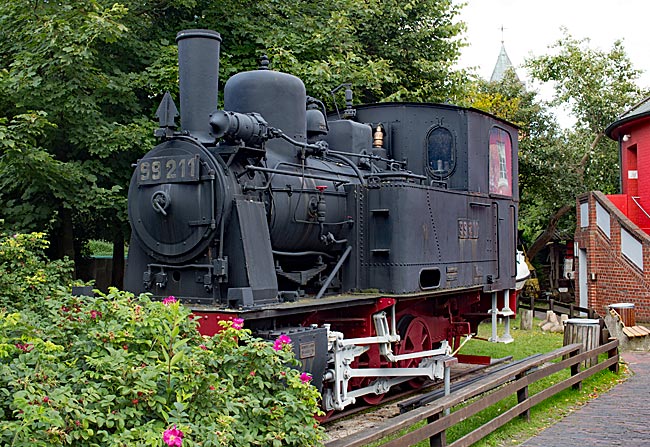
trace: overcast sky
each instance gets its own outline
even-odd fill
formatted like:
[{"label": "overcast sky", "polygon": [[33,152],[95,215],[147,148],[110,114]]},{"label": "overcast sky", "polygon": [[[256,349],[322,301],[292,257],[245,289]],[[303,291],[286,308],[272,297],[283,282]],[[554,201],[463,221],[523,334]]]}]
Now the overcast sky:
[{"label": "overcast sky", "polygon": [[460,19],[467,24],[466,36],[469,46],[463,49],[460,67],[476,67],[477,73],[486,79],[490,77],[500,50],[502,35],[500,28],[504,26],[503,37],[506,50],[521,79],[525,78],[525,73],[521,66],[526,58],[548,53],[547,47],[555,42],[561,35],[560,26],[566,27],[574,38],[590,38],[590,47],[609,50],[616,39],[622,40],[627,53],[636,68],[644,70],[640,83],[641,87],[650,87],[650,35],[648,24],[650,20],[650,0],[546,0],[542,1],[522,0],[466,0],[467,5],[462,9]]}]

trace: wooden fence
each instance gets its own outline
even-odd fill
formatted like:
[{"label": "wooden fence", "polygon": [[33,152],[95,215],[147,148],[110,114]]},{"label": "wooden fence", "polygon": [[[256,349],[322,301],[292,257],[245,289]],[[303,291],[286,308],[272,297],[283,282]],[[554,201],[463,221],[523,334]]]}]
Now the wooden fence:
[{"label": "wooden fence", "polygon": [[[592,350],[583,352],[582,344],[572,344],[501,370],[457,392],[444,397],[428,405],[390,419],[381,425],[360,433],[326,443],[326,447],[361,447],[412,426],[422,421],[426,421],[425,425],[389,441],[379,444],[383,447],[396,447],[409,446],[428,439],[431,446],[469,446],[516,417],[530,418],[530,408],[565,389],[571,387],[579,389],[584,379],[607,368],[618,373],[618,341],[615,340]],[[445,431],[452,426],[507,398],[516,394],[518,403],[514,406],[470,433],[447,445]],[[533,395],[529,395],[528,388],[530,384],[568,368],[572,374],[569,378],[553,385]],[[609,354],[607,359],[580,372],[581,362],[603,353]],[[471,400],[468,404],[448,414],[450,409]]]},{"label": "wooden fence", "polygon": [[569,316],[569,318],[579,317],[581,313],[586,314],[586,317],[592,319],[597,317],[595,310],[591,308],[585,308],[578,306],[573,303],[565,303],[552,299],[535,299],[533,296],[528,299],[520,299],[518,303],[518,308],[532,309],[536,311],[544,312],[550,310],[558,314],[565,314]]}]

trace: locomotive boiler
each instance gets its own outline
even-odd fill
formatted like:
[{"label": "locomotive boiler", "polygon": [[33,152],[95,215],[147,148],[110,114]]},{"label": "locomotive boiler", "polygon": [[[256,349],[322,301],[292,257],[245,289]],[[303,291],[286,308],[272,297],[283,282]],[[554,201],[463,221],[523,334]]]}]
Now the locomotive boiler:
[{"label": "locomotive boiler", "polygon": [[517,130],[510,124],[480,111],[444,104],[414,103],[383,103],[353,106],[351,89],[345,88],[346,108],[328,115],[322,102],[307,95],[303,82],[296,76],[271,70],[264,59],[259,69],[236,74],[225,83],[223,111],[217,109],[220,34],[209,30],[189,30],[178,33],[181,129],[175,124],[176,106],[167,93],[158,110],[160,143],[137,162],[129,189],[128,208],[132,234],[125,281],[127,290],[150,293],[157,298],[176,296],[200,317],[200,330],[207,335],[218,331],[218,321],[245,318],[247,328],[266,338],[288,333],[297,356],[322,393],[324,410],[340,410],[359,398],[375,403],[394,385],[417,387],[423,379],[443,378],[445,363],[463,336],[476,332],[477,324],[503,307],[505,317],[514,311],[515,251],[518,196],[517,171]]}]

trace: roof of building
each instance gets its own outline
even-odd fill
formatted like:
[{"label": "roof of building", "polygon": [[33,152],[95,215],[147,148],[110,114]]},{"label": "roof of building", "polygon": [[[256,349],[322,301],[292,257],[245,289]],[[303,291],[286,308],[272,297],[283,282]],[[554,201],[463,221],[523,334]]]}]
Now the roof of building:
[{"label": "roof of building", "polygon": [[[506,71],[510,69],[514,71],[514,67],[509,58],[505,49],[503,41],[502,42],[501,49],[495,66],[491,75],[490,82],[498,82],[502,80]],[[516,71],[515,74],[516,77]]]},{"label": "roof of building", "polygon": [[650,116],[650,96],[645,98],[625,112],[613,123],[608,126],[605,131],[606,135],[615,140],[619,139],[616,130],[623,125],[641,118],[644,118]]}]

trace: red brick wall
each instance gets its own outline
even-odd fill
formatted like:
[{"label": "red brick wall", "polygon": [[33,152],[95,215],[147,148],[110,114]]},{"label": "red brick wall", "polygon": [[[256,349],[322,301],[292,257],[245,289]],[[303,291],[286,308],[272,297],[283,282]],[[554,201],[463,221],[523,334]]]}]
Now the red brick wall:
[{"label": "red brick wall", "polygon": [[[627,136],[627,141],[621,141],[621,167],[622,193],[630,196],[629,211],[625,214],[641,228],[650,228],[650,220],[641,208],[650,214],[650,124],[647,118],[627,124],[620,129],[620,133]],[[636,170],[638,179],[629,179],[629,170]],[[637,197],[638,206],[632,201],[631,196]],[[629,150],[636,147],[635,151]]]},{"label": "red brick wall", "polygon": [[[634,303],[637,321],[650,322],[650,237],[640,229],[600,192],[592,192],[578,197],[577,218],[578,225],[575,236],[575,241],[580,249],[586,249],[587,270],[588,306],[594,308],[600,315],[604,315],[609,304],[620,303]],[[643,271],[624,256],[621,252],[621,226],[643,244]],[[610,238],[596,224],[596,200],[607,210],[610,216]],[[580,203],[589,202],[589,226],[581,229]],[[579,302],[581,280],[576,277],[576,302]],[[579,272],[578,259],[576,258],[576,272]],[[595,273],[595,279],[591,278]]]}]

